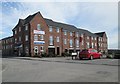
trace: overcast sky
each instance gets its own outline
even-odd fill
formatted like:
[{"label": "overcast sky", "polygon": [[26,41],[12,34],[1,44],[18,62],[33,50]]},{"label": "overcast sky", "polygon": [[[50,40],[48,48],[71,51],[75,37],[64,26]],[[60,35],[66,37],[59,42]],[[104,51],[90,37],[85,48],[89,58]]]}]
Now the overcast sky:
[{"label": "overcast sky", "polygon": [[[55,2],[52,0],[52,2],[14,2],[5,2],[7,1],[0,3],[2,4],[0,8],[1,11],[0,16],[1,17],[2,17],[2,22],[1,20],[0,22],[0,39],[12,35],[12,30],[18,22],[19,18],[23,19],[27,17],[28,15],[33,14],[39,11],[40,11],[43,17],[54,20],[55,21],[64,23],[71,24],[79,28],[86,29],[94,33],[99,32],[105,31],[107,33],[108,39],[108,47],[111,48],[118,48],[118,3],[116,2]],[[1,19],[0,17],[0,21]]]}]

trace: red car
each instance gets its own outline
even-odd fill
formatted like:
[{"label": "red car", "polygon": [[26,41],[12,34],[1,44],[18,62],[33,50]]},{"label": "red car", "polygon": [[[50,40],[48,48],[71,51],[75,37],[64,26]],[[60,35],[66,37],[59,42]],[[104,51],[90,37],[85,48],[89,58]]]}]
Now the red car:
[{"label": "red car", "polygon": [[79,54],[79,59],[86,58],[88,58],[92,60],[92,59],[97,58],[101,58],[102,56],[102,54],[97,52],[97,50],[93,49],[86,49],[82,50]]}]

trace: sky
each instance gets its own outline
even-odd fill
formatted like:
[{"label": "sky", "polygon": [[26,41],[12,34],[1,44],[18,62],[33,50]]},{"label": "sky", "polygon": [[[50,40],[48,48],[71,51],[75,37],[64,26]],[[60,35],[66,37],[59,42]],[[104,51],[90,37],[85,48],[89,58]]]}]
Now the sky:
[{"label": "sky", "polygon": [[40,1],[42,2],[36,1],[38,2],[33,2],[33,0],[30,1],[26,0],[21,1],[21,0],[18,2],[12,1],[8,2],[7,0],[2,0],[4,1],[0,3],[0,11],[1,9],[0,16],[0,39],[1,39],[5,37],[12,36],[12,30],[16,25],[17,24],[19,19],[21,18],[22,19],[26,18],[29,15],[31,15],[39,11],[42,15],[43,17],[54,20],[55,21],[70,24],[75,26],[78,28],[80,28],[88,30],[92,32],[92,33],[101,32],[105,31],[107,35],[108,39],[108,48],[113,49],[118,49],[118,3],[114,1],[110,2],[111,1],[107,1],[105,2],[101,0],[101,2],[95,1],[92,2],[88,1],[84,2],[84,1],[66,2],[63,1],[59,2],[57,0],[53,0],[50,2],[49,2],[46,0],[44,2]]}]

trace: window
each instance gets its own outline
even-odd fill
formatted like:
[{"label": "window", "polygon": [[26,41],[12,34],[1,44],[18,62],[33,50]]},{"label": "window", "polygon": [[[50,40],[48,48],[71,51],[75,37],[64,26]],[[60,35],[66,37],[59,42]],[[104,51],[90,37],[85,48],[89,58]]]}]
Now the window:
[{"label": "window", "polygon": [[97,43],[95,43],[95,46],[97,46]]},{"label": "window", "polygon": [[40,40],[44,40],[44,36],[42,34],[40,37]]},{"label": "window", "polygon": [[92,48],[94,48],[94,43],[92,43]]},{"label": "window", "polygon": [[37,30],[41,30],[40,24],[37,24]]},{"label": "window", "polygon": [[70,32],[70,36],[72,36],[72,32]]},{"label": "window", "polygon": [[82,39],[83,38],[83,34],[81,34]]},{"label": "window", "polygon": [[89,36],[87,36],[87,39],[89,39]]},{"label": "window", "polygon": [[43,46],[40,46],[40,50],[44,50]]},{"label": "window", "polygon": [[93,38],[96,40],[96,37]]},{"label": "window", "polygon": [[90,38],[93,40],[93,37]]},{"label": "window", "polygon": [[73,41],[74,40],[70,39],[70,47],[74,46],[73,45]]},{"label": "window", "polygon": [[76,40],[76,47],[79,47],[79,40]]},{"label": "window", "polygon": [[28,35],[25,36],[25,41],[28,41]]},{"label": "window", "polygon": [[57,36],[56,41],[59,42],[59,37],[58,38]]},{"label": "window", "polygon": [[15,44],[17,42],[17,38],[15,38]]},{"label": "window", "polygon": [[56,32],[59,33],[59,27],[57,27]]},{"label": "window", "polygon": [[68,31],[64,30],[64,35],[67,35],[67,32]]},{"label": "window", "polygon": [[21,41],[21,37],[19,37],[19,41]]},{"label": "window", "polygon": [[77,31],[76,33],[76,37],[80,36],[79,35]]},{"label": "window", "polygon": [[25,30],[28,30],[28,25],[26,25],[25,28]]},{"label": "window", "polygon": [[15,30],[15,34],[17,34],[17,30]]},{"label": "window", "polygon": [[89,48],[90,44],[89,46],[89,42],[87,42],[87,48]]},{"label": "window", "polygon": [[99,38],[99,41],[101,41],[101,38]]},{"label": "window", "polygon": [[64,39],[64,44],[67,44],[67,41],[68,40]]},{"label": "window", "polygon": [[21,27],[19,27],[19,33],[21,31]]},{"label": "window", "polygon": [[38,41],[38,35],[34,35],[34,41]]},{"label": "window", "polygon": [[52,26],[49,26],[49,32],[52,32]]},{"label": "window", "polygon": [[50,36],[49,39],[49,45],[53,45],[53,36]]}]

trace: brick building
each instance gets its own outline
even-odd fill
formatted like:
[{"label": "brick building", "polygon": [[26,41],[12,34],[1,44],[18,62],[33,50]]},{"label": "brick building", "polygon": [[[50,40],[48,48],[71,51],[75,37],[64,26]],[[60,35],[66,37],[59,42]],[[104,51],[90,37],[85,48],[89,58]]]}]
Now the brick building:
[{"label": "brick building", "polygon": [[[74,51],[78,51],[82,49],[90,48],[94,48],[98,50],[105,51],[107,52],[107,37],[105,33],[106,32],[99,34],[100,33],[95,33],[95,34],[83,29],[77,28],[75,26],[58,22],[52,21],[54,20],[44,18],[41,14],[42,13],[38,12],[32,15],[29,15],[27,18],[23,19],[19,19],[18,24],[14,27],[12,31],[13,31],[13,37],[12,35],[13,41],[13,46],[12,48],[14,52],[16,52],[17,55],[26,55],[31,56],[40,55],[41,53],[54,54],[60,55],[64,52],[66,52],[70,53]],[[2,43],[3,43],[5,39],[2,39]],[[3,47],[3,52],[5,52],[4,48]],[[100,40],[99,42],[99,39],[103,39],[105,40]],[[3,44],[4,47],[7,44]],[[101,46],[102,45],[104,46]]]},{"label": "brick building", "polygon": [[2,55],[6,56],[10,55],[8,56],[12,56],[14,53],[14,51],[13,44],[14,46],[13,41],[13,36],[9,37],[8,37],[1,40],[2,42],[1,41],[2,47]]}]

